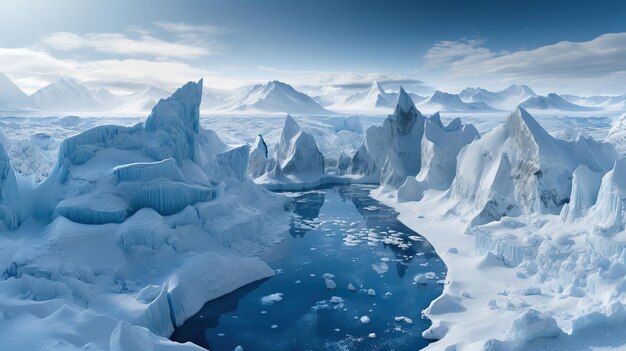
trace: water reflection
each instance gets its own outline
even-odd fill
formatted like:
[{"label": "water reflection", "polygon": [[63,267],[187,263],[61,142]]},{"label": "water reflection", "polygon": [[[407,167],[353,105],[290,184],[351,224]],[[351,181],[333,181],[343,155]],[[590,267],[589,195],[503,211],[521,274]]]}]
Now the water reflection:
[{"label": "water reflection", "polygon": [[298,196],[292,201],[291,210],[295,215],[291,218],[289,234],[293,237],[302,237],[313,228],[309,221],[313,221],[317,219],[325,199],[325,193],[320,191],[315,191],[311,192],[308,192],[302,195]]}]

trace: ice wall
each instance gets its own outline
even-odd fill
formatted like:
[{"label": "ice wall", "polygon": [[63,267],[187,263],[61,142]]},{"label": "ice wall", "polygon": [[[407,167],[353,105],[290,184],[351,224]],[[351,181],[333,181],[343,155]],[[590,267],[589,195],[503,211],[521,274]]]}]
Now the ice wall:
[{"label": "ice wall", "polygon": [[[401,88],[396,104],[394,114],[388,116],[382,126],[373,126],[367,129],[363,143],[352,158],[348,173],[368,178],[374,181],[380,181],[385,180],[386,184],[396,188],[400,186],[407,176],[414,176],[418,174],[421,164],[421,142],[424,131],[425,119],[416,108],[409,95]],[[385,174],[381,174],[384,168]]]}]

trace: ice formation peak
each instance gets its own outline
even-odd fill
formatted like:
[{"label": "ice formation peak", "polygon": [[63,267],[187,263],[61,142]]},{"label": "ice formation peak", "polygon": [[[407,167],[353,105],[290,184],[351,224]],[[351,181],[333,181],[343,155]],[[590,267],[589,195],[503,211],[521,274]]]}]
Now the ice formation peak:
[{"label": "ice formation peak", "polygon": [[614,166],[612,172],[613,179],[612,180],[613,184],[619,191],[621,196],[626,196],[626,158],[620,158],[615,161]]},{"label": "ice formation peak", "polygon": [[199,124],[199,108],[202,97],[202,87],[203,81],[201,78],[197,83],[193,82],[189,82],[182,87],[178,89],[168,98],[160,100],[152,110],[151,114],[146,122],[146,129],[153,130],[161,124],[167,119],[175,118],[180,119],[193,131],[198,132]]},{"label": "ice formation peak", "polygon": [[313,136],[303,131],[295,120],[289,115],[287,115],[280,140],[276,152],[276,158],[277,164],[273,175],[286,174],[298,174],[311,173],[324,174],[324,160],[323,155],[319,151]]},{"label": "ice formation peak", "polygon": [[257,137],[255,141],[253,149],[257,149],[262,151],[265,156],[265,158],[268,158],[268,148],[266,143],[262,135],[261,134],[257,134]]},{"label": "ice formation peak", "polygon": [[432,122],[438,125],[443,128],[444,126],[441,120],[441,117],[439,112],[436,112],[429,118]]},{"label": "ice formation peak", "polygon": [[[523,108],[518,105],[513,112],[509,115],[505,123],[505,124],[509,129],[514,130],[520,127],[527,129],[532,135],[535,139],[535,141],[539,143],[546,140],[551,140],[554,138],[548,134],[534,118],[534,117]],[[538,138],[542,138],[539,141]]]},{"label": "ice formation peak", "polygon": [[291,139],[299,133],[300,133],[301,129],[297,122],[289,115],[287,115],[284,125],[283,130],[283,137],[287,140]]},{"label": "ice formation peak", "polygon": [[197,82],[189,82],[179,89],[169,97],[158,102],[153,109],[145,124],[146,131],[155,131],[160,130],[176,138],[182,138],[173,142],[181,145],[186,141],[186,147],[173,147],[174,154],[168,155],[180,159],[186,157],[194,159],[194,149],[195,137],[199,132],[200,128],[199,123],[199,117],[200,105],[202,97],[202,88],[203,80],[201,79]]},{"label": "ice formation peak", "polygon": [[412,99],[408,93],[401,86],[400,88],[396,102],[395,115],[413,114],[419,114]]}]

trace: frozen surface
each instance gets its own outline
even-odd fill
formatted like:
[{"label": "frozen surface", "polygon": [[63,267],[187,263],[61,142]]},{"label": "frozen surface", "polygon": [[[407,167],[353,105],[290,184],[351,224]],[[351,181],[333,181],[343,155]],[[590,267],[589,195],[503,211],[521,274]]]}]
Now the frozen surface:
[{"label": "frozen surface", "polygon": [[[555,138],[545,131],[537,120],[521,108],[513,112],[505,122],[464,147],[459,154],[456,173],[450,189],[439,190],[434,187],[425,190],[422,197],[398,201],[403,193],[372,192],[377,198],[400,211],[400,220],[423,234],[441,254],[449,270],[449,285],[445,286],[443,294],[424,312],[434,322],[423,336],[439,340],[426,349],[487,350],[548,350],[559,349],[604,350],[624,348],[625,340],[619,333],[609,342],[603,330],[622,329],[625,321],[623,288],[625,240],[623,215],[624,197],[623,184],[624,160],[611,146],[577,134],[564,140]],[[403,187],[418,189],[418,183],[409,178]],[[593,131],[595,120],[589,119],[589,129],[582,129],[583,133]],[[428,281],[420,275],[415,282]]]},{"label": "frozen surface", "polygon": [[[74,134],[57,143],[55,138],[39,135],[30,140],[43,155],[56,156],[44,180],[15,173],[4,146],[0,147],[0,220],[2,227],[0,238],[0,299],[2,348],[37,350],[133,350],[200,349],[194,345],[174,343],[166,339],[176,327],[198,311],[206,301],[217,298],[246,284],[273,275],[274,271],[254,254],[277,239],[277,235],[288,229],[283,197],[269,192],[250,182],[247,177],[249,145],[226,145],[213,131],[200,128],[199,109],[203,89],[202,81],[189,83],[156,105],[145,123],[128,122],[129,126],[102,125],[79,132],[84,119],[77,118],[51,119],[51,133]],[[2,145],[14,147],[14,140],[3,140]]]},{"label": "frozen surface", "polygon": [[[0,194],[1,246],[0,331],[3,342],[15,349],[159,350],[172,348],[195,349],[193,345],[176,345],[163,338],[209,300],[275,272],[253,255],[275,240],[275,235],[285,228],[284,199],[252,183],[247,176],[275,170],[278,158],[295,171],[295,185],[382,180],[383,186],[372,194],[401,212],[401,220],[428,238],[450,268],[443,293],[424,313],[434,322],[423,336],[440,340],[429,348],[467,350],[619,349],[626,344],[623,284],[626,242],[624,215],[624,111],[621,97],[564,97],[564,101],[584,107],[575,109],[550,95],[559,106],[532,110],[532,116],[520,108],[512,112],[466,110],[467,106],[481,101],[494,108],[510,110],[511,101],[545,101],[521,85],[495,94],[475,88],[459,95],[463,109],[444,108],[449,112],[427,118],[415,109],[413,95],[389,93],[373,84],[374,104],[379,96],[398,98],[397,110],[385,120],[386,111],[350,116],[295,116],[284,129],[285,116],[247,110],[240,114],[200,116],[200,97],[208,96],[194,82],[156,105],[150,117],[0,117],[1,171]],[[347,303],[337,292],[352,284],[335,278],[336,287],[327,298],[332,306]],[[349,248],[378,238],[351,234],[343,241]],[[365,265],[376,274],[390,274],[388,261]],[[417,285],[438,282],[428,271],[411,277]],[[148,88],[144,96],[151,109],[161,92]],[[457,96],[439,95],[450,107],[458,103]],[[107,99],[106,91],[91,93],[99,102]],[[385,290],[377,287],[374,299],[385,298]],[[392,235],[383,243],[402,246]],[[312,178],[302,177],[302,170],[314,170]],[[363,311],[371,319],[369,325],[377,323],[375,316]],[[286,323],[278,323],[273,330],[282,331]],[[325,291],[323,279],[317,284]]]}]

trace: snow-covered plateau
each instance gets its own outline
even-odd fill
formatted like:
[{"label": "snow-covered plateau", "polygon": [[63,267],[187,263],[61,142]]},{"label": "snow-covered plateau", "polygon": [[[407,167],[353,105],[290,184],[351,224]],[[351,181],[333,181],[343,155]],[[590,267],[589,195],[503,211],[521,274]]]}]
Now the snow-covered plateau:
[{"label": "snow-covered plateau", "polygon": [[[274,271],[256,255],[287,231],[286,197],[268,190],[297,190],[328,184],[369,183],[381,185],[370,195],[399,212],[401,221],[430,241],[448,268],[443,294],[422,312],[433,324],[422,335],[435,341],[426,348],[432,350],[605,350],[626,348],[626,158],[625,116],[618,113],[589,115],[597,110],[575,108],[575,97],[538,96],[526,86],[513,86],[497,93],[471,87],[454,96],[440,92],[416,105],[416,97],[401,89],[396,93],[386,92],[378,83],[342,102],[342,107],[392,107],[389,116],[217,115],[201,116],[202,81],[188,83],[154,106],[148,118],[0,117],[0,347],[16,350],[201,350],[193,344],[177,344],[166,338],[207,302],[249,283],[274,275]],[[309,108],[323,115],[325,110],[312,100],[277,81],[246,91],[233,109],[246,112],[269,108],[281,110],[292,102],[284,96],[296,96],[294,112]],[[40,93],[37,104],[52,104],[57,90]],[[420,106],[442,108],[445,113],[422,114]],[[571,115],[549,113],[564,106],[576,112]],[[534,117],[524,106],[547,112]],[[511,101],[522,106],[503,113]],[[15,93],[16,106],[28,100]],[[427,278],[415,276],[416,284]]]}]

